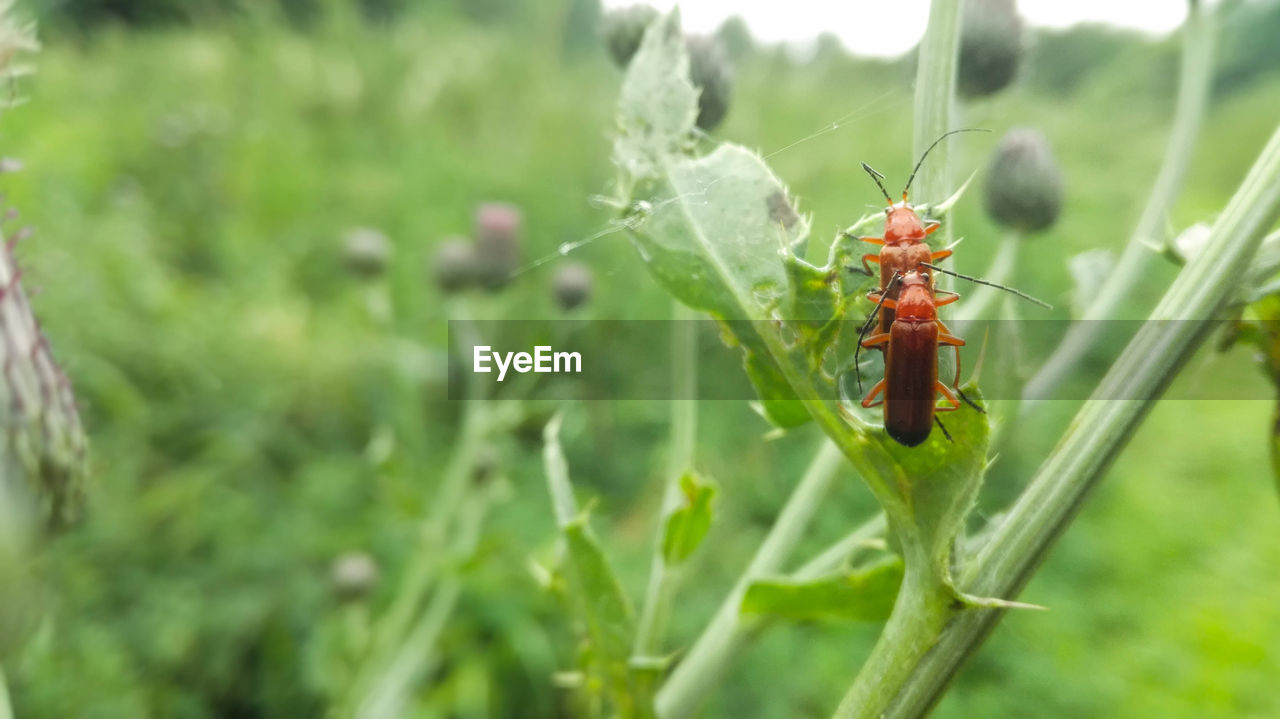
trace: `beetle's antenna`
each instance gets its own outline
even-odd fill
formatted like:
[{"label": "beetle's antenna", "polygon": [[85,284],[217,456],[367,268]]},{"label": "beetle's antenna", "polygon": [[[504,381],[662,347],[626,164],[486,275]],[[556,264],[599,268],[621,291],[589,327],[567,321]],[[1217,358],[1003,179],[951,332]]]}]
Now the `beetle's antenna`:
[{"label": "beetle's antenna", "polygon": [[862,388],[859,363],[861,344],[866,334],[875,322],[880,311],[884,304],[889,292],[902,279],[902,272],[895,272],[887,286],[880,294],[880,300],[867,318],[860,330],[855,348],[854,365],[859,394],[863,393]]},{"label": "beetle's antenna", "polygon": [[929,154],[936,146],[949,136],[960,133],[967,132],[991,132],[991,130],[983,128],[964,128],[946,132],[935,140],[925,151],[917,163],[908,179],[903,191],[903,200],[906,201],[909,189],[918,171]]},{"label": "beetle's antenna", "polygon": [[866,162],[862,162],[861,165],[864,170],[870,175],[885,197],[889,205],[892,206],[894,202],[885,188],[881,181],[884,177],[883,175],[869,166]]},{"label": "beetle's antenna", "polygon": [[1003,290],[1011,293],[1041,306],[1047,309],[1053,310],[1052,305],[1013,288],[960,273],[948,270],[929,263],[920,263],[921,265],[929,268],[958,278],[963,279],[979,284]]}]

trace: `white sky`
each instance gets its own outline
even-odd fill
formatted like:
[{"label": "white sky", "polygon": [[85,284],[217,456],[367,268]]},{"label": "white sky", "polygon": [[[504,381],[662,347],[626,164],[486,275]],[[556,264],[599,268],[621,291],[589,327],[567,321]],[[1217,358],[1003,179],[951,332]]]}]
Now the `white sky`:
[{"label": "white sky", "polygon": [[[768,42],[809,40],[826,31],[836,34],[850,51],[862,55],[896,56],[912,48],[923,34],[929,3],[925,0],[683,0],[680,4],[684,28],[692,32],[704,33],[714,31],[726,18],[736,14],[744,18],[756,38]],[[1033,26],[1063,28],[1082,22],[1100,22],[1157,34],[1166,33],[1180,26],[1187,13],[1187,0],[1018,0],[1017,5],[1021,16]],[[665,11],[677,3],[672,0],[645,0],[652,5]],[[606,8],[630,5],[640,0],[603,0]]]}]

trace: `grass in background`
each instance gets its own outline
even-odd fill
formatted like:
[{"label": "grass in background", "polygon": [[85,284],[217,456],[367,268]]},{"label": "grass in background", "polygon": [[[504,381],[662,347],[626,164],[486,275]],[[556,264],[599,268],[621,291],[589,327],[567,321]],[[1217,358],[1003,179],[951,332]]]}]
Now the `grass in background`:
[{"label": "grass in background", "polygon": [[[495,199],[523,207],[529,260],[603,229],[609,217],[586,199],[609,188],[608,136],[618,79],[602,52],[571,50],[551,20],[524,31],[484,29],[447,15],[424,13],[382,28],[335,20],[304,34],[255,20],[224,27],[103,33],[83,42],[51,36],[23,93],[31,100],[0,123],[5,154],[22,158],[27,169],[2,184],[37,235],[19,247],[38,312],[77,390],[93,442],[92,514],[44,555],[55,611],[9,674],[20,717],[318,715],[331,687],[315,650],[337,610],[326,583],[329,560],[346,549],[368,549],[393,581],[454,431],[456,408],[445,401],[444,306],[429,281],[426,260],[441,237],[469,231],[474,204]],[[1054,716],[1183,716],[1280,714],[1273,687],[1280,630],[1271,619],[1280,591],[1273,540],[1280,523],[1264,450],[1271,402],[1163,402],[1026,596],[1052,612],[1011,616],[939,708],[939,716],[1004,716],[1033,705]],[[1061,222],[1028,250],[1021,286],[1060,304],[1070,289],[1066,257],[1126,239],[1160,160],[1171,102],[1158,51],[1138,47],[1063,96],[1027,85],[964,109],[967,124],[997,131],[958,142],[957,166],[978,167],[1006,127],[1031,124],[1045,130],[1063,167],[1068,196]],[[745,59],[722,135],[773,153],[853,112],[840,129],[781,150],[770,161],[798,197],[821,239],[878,202],[859,160],[899,178],[909,169],[910,73],[895,65],[822,54],[805,67],[775,52]],[[570,630],[523,569],[530,548],[549,548],[554,536],[535,445],[517,438],[501,449],[518,495],[495,513],[446,642],[442,687],[418,708],[515,716],[553,714],[561,704],[549,674],[570,661]],[[814,434],[741,446],[742,435],[768,429],[740,402],[702,405],[699,458],[721,486],[717,555],[696,558],[705,581],[683,596],[671,630],[686,641],[712,610],[807,460]],[[667,411],[659,402],[586,404],[570,414],[565,434],[577,481],[601,496],[597,524],[618,556],[633,597],[644,582]],[[778,627],[743,656],[706,715],[783,717],[826,712],[875,634],[871,626]],[[1280,79],[1273,75],[1224,97],[1214,107],[1174,219],[1180,227],[1223,206],[1280,111]],[[613,233],[575,253],[597,272],[596,317],[665,319],[670,301],[646,279],[623,235]],[[395,246],[385,283],[395,314],[384,324],[366,311],[367,284],[342,270],[342,236],[356,225],[382,228]],[[1026,479],[1071,412],[1065,402],[1013,447],[990,477],[992,496]],[[973,194],[958,210],[959,270],[982,272],[999,236]],[[490,308],[507,316],[554,317],[548,285],[552,263],[528,273]],[[819,519],[813,548],[870,511],[871,499],[849,480]],[[1132,315],[1142,316],[1174,271],[1158,264]],[[1272,397],[1263,377],[1237,373],[1204,381],[1255,385],[1260,401]],[[394,436],[392,451],[369,451],[373,437]]]}]

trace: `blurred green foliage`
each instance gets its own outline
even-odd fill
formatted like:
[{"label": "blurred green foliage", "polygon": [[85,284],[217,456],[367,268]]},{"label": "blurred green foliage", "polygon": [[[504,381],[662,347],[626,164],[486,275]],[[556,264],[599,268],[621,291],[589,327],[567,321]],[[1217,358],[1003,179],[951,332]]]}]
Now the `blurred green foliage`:
[{"label": "blurred green foliage", "polygon": [[[457,403],[447,402],[446,309],[426,262],[439,238],[468,231],[478,202],[511,201],[524,209],[526,262],[608,228],[609,215],[586,200],[609,189],[609,132],[619,78],[601,49],[586,49],[577,3],[430,3],[389,24],[368,23],[351,5],[331,3],[314,24],[287,26],[277,13],[218,14],[217,23],[127,30],[117,24],[46,34],[36,76],[19,87],[31,102],[3,116],[0,141],[27,169],[0,182],[37,236],[18,247],[37,311],[77,392],[93,445],[89,516],[39,555],[48,615],[22,655],[5,665],[19,717],[320,716],[342,679],[325,650],[349,614],[328,586],[330,561],[350,549],[370,552],[383,579],[369,606],[381,609],[417,541],[415,531],[456,432]],[[1252,382],[1260,401],[1164,401],[1022,598],[1053,611],[1011,615],[941,705],[938,716],[1133,716],[1277,715],[1279,512],[1266,472],[1271,390],[1244,351],[1195,363],[1180,385],[1184,395]],[[1081,30],[1038,38],[1015,88],[965,108],[965,123],[997,131],[955,143],[957,167],[979,167],[1001,133],[1014,124],[1041,128],[1060,155],[1067,195],[1060,223],[1034,242],[1017,285],[1053,301],[1070,293],[1066,259],[1084,249],[1120,248],[1160,161],[1169,114],[1173,44]],[[550,554],[557,530],[545,494],[535,426],[497,447],[517,496],[494,510],[443,643],[443,662],[413,709],[420,716],[552,716],[568,710],[551,672],[573,665],[572,633],[556,601],[526,570],[530,556]],[[858,161],[901,178],[910,167],[910,72],[905,62],[858,60],[827,52],[808,65],[777,49],[738,55],[733,111],[717,134],[763,150],[817,227],[811,250],[878,200]],[[718,483],[717,514],[671,623],[674,638],[690,642],[719,602],[803,468],[817,437],[809,429],[775,442],[745,403],[706,402],[700,407],[699,466]],[[599,499],[592,517],[631,597],[641,595],[660,497],[667,410],[660,402],[587,402],[569,408],[563,438],[578,488]],[[843,691],[875,633],[874,624],[776,625],[741,656],[707,716],[825,716]],[[1280,75],[1247,62],[1250,78],[1214,106],[1173,224],[1180,227],[1220,210],[1280,114]],[[591,317],[664,319],[670,299],[645,276],[623,234],[614,231],[573,253],[597,273]],[[1073,408],[1064,401],[1011,436],[980,502],[988,515],[1011,497],[1055,440]],[[482,317],[558,317],[549,285],[556,260],[529,271],[500,295],[482,299]],[[958,270],[981,273],[1000,234],[972,200],[957,207]],[[342,268],[343,237],[365,225],[387,233],[393,258],[382,278],[353,278]],[[872,500],[851,476],[830,500],[806,546],[814,551],[871,512]],[[1144,314],[1176,269],[1157,265],[1135,293],[1132,317]],[[390,298],[390,317],[369,311],[374,293]],[[1083,371],[1085,384],[1106,366],[1101,351]],[[840,129],[791,146],[843,117]],[[488,11],[520,19],[477,22]]]}]

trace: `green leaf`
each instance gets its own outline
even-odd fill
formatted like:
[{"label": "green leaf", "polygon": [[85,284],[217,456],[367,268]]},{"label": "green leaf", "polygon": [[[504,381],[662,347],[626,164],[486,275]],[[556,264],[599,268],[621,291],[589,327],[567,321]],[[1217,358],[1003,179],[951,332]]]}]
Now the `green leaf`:
[{"label": "green leaf", "polygon": [[780,427],[791,427],[809,420],[808,412],[795,400],[816,397],[835,398],[834,382],[812,381],[813,372],[838,332],[843,284],[839,272],[807,265],[793,255],[808,235],[808,220],[797,212],[786,188],[758,155],[738,145],[722,144],[704,157],[693,156],[697,93],[688,81],[688,61],[675,12],[654,22],[629,67],[619,103],[614,160],[620,172],[627,213],[623,220],[652,275],[681,302],[725,322],[725,337],[744,354],[744,366],[759,395],[765,416]]},{"label": "green leaf", "polygon": [[673,565],[684,561],[697,549],[709,530],[712,519],[711,502],[716,492],[714,485],[703,482],[695,473],[687,473],[680,478],[680,487],[684,497],[684,503],[667,517],[662,540],[662,553],[664,561]]},{"label": "green leaf", "polygon": [[744,370],[760,398],[758,407],[765,419],[777,427],[788,428],[802,425],[810,421],[810,416],[802,403],[796,400],[796,395],[785,377],[777,366],[767,354],[762,355],[763,350],[754,350],[744,349]]},{"label": "green leaf", "polygon": [[[1229,332],[1220,343],[1220,349],[1225,349],[1238,342],[1253,345],[1257,351],[1255,359],[1280,393],[1280,294],[1268,294],[1247,307],[1243,318],[1233,323]],[[1273,420],[1269,445],[1273,479],[1280,491],[1280,396],[1278,396],[1273,414]]]},{"label": "green leaf", "polygon": [[788,292],[788,278],[783,260],[792,245],[807,236],[808,227],[803,218],[793,217],[790,226],[774,219],[774,196],[787,190],[757,155],[742,147],[725,143],[704,158],[669,156],[664,164],[662,181],[652,196],[632,198],[649,202],[654,209],[646,222],[640,223],[633,236],[651,271],[663,285],[685,304],[724,319],[768,320],[784,307]]},{"label": "green leaf", "polygon": [[[837,235],[825,266],[813,266],[794,254],[808,236],[808,220],[796,210],[786,188],[757,153],[726,142],[702,157],[692,154],[698,145],[691,133],[696,96],[690,91],[675,13],[653,24],[630,68],[619,105],[619,136],[614,148],[627,214],[624,225],[653,276],[681,303],[719,319],[728,344],[742,351],[744,368],[758,395],[764,416],[779,427],[797,426],[817,416],[876,492],[909,559],[939,585],[949,585],[950,550],[979,487],[988,441],[987,418],[970,409],[942,415],[954,439],[949,441],[938,430],[927,444],[910,449],[899,446],[878,429],[853,398],[842,405],[849,420],[843,427],[834,414],[841,396],[836,383],[850,368],[864,311],[861,290],[876,280],[846,271],[864,250],[850,231]],[[962,190],[937,209],[941,215],[958,199]],[[880,219],[870,216],[854,224],[872,226]]]},{"label": "green leaf", "polygon": [[[797,366],[807,370],[806,357],[820,357],[822,350],[812,342],[813,330],[797,330],[790,313],[801,312],[805,321],[834,328],[840,283],[817,288],[810,281],[827,275],[813,268],[803,279],[806,290],[798,305],[786,259],[808,233],[807,221],[793,210],[785,188],[759,156],[737,145],[724,144],[705,157],[690,157],[674,151],[675,144],[656,136],[624,132],[615,155],[633,187],[629,206],[647,209],[629,218],[633,240],[654,277],[682,303],[726,321],[727,333],[744,353],[744,367],[757,390],[770,420],[781,426],[793,426],[809,420],[802,407],[785,404],[798,398],[776,356],[780,346],[794,352]],[[653,60],[647,66],[643,47],[630,73],[671,72],[674,65]],[[621,125],[628,125],[624,96]],[[685,80],[669,76],[668,82],[680,86]],[[639,150],[641,136],[651,142]]]},{"label": "green leaf", "polygon": [[[633,238],[655,277],[681,302],[727,321],[724,325],[744,354],[744,366],[771,419],[780,426],[793,426],[809,419],[800,406],[781,404],[798,398],[769,343],[795,351],[794,361],[803,368],[806,351],[804,344],[784,340],[784,310],[793,306],[790,284],[783,258],[789,255],[789,245],[807,235],[807,227],[797,218],[789,228],[772,220],[769,197],[786,190],[757,156],[741,147],[725,144],[704,159],[673,158],[668,164],[663,193],[671,200],[649,200],[658,209],[633,232]],[[827,317],[834,316],[834,298],[826,309]],[[808,307],[810,316],[819,310]]]},{"label": "green leaf", "polygon": [[[891,446],[889,453],[895,457],[909,480],[902,486],[917,532],[930,553],[934,574],[950,583],[950,561],[953,541],[960,533],[976,499],[986,467],[990,428],[987,416],[962,402],[959,411],[938,414],[951,436],[950,441],[936,428],[927,443],[914,448]],[[962,388],[965,394],[980,406],[984,403],[977,385],[970,384]]]},{"label": "green leaf", "polygon": [[607,557],[589,526],[587,513],[577,509],[568,475],[568,468],[559,439],[561,416],[557,413],[544,429],[544,462],[553,505],[566,548],[566,575],[570,598],[585,626],[589,645],[583,656],[590,657],[586,669],[599,680],[612,699],[619,717],[647,716],[649,712],[641,710],[627,664],[635,629],[634,612]]},{"label": "green leaf", "polygon": [[[951,436],[950,441],[937,427],[923,444],[909,449],[890,440],[879,443],[887,461],[876,460],[882,477],[891,478],[888,487],[895,496],[893,512],[886,507],[894,527],[893,536],[904,545],[901,550],[910,557],[918,557],[928,563],[927,572],[941,583],[950,587],[951,549],[976,499],[986,465],[990,426],[987,416],[963,402],[958,411],[937,414]],[[966,396],[981,406],[982,395],[973,383],[961,387]]]},{"label": "green leaf", "polygon": [[562,528],[568,552],[571,590],[584,611],[584,619],[592,642],[603,661],[610,665],[610,675],[616,669],[624,676],[634,628],[634,613],[604,552],[588,524],[585,514]]},{"label": "green leaf", "polygon": [[769,614],[789,619],[805,621],[814,620],[882,621],[890,614],[903,578],[903,564],[900,557],[868,568],[831,574],[811,580],[801,581],[784,578],[758,580],[751,585],[744,596],[741,608],[742,613]]},{"label": "green leaf", "polygon": [[789,253],[783,260],[791,290],[788,298],[791,306],[785,316],[798,335],[795,339],[804,347],[808,370],[813,373],[821,366],[823,356],[835,340],[840,330],[845,307],[842,298],[841,267],[816,268]]},{"label": "green leaf", "polygon": [[624,78],[618,108],[618,134],[614,146],[614,161],[627,175],[637,178],[657,177],[666,157],[680,152],[688,144],[697,115],[698,92],[689,79],[689,61],[680,27],[678,9],[650,24]]}]

